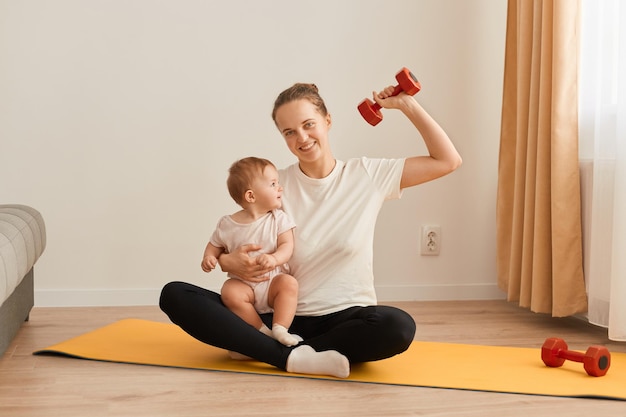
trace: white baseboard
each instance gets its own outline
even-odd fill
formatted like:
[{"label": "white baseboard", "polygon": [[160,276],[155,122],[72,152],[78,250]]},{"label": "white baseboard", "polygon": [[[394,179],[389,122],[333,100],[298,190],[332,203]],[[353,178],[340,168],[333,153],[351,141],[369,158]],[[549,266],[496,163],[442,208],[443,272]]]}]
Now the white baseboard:
[{"label": "white baseboard", "polygon": [[66,289],[64,290],[35,290],[35,307],[84,307],[107,306],[137,306],[158,305],[160,293],[160,289]]},{"label": "white baseboard", "polygon": [[472,300],[493,300],[506,299],[505,293],[495,284],[461,284],[439,285],[417,285],[395,286],[377,286],[376,289],[379,302],[392,301],[449,301]]},{"label": "white baseboard", "polygon": [[[132,306],[157,305],[161,288],[156,289],[91,289],[49,290],[43,289],[35,290],[35,307],[69,307],[102,306]],[[419,285],[397,286],[376,286],[379,302],[400,301],[435,301],[504,299],[506,295],[494,284],[469,284],[465,285]],[[214,291],[219,291],[219,288],[208,288]]]}]

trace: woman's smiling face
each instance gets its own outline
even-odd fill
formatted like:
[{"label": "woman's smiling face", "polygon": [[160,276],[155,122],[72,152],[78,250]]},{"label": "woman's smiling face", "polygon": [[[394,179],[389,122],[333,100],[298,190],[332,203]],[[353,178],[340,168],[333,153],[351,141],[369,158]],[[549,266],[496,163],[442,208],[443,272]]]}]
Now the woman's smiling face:
[{"label": "woman's smiling face", "polygon": [[312,163],[331,154],[331,152],[328,142],[328,134],[331,124],[331,120],[330,115],[323,116],[318,110],[315,105],[306,99],[299,99],[284,104],[277,109],[275,121],[278,128],[286,142],[289,149],[298,159],[302,163]]}]

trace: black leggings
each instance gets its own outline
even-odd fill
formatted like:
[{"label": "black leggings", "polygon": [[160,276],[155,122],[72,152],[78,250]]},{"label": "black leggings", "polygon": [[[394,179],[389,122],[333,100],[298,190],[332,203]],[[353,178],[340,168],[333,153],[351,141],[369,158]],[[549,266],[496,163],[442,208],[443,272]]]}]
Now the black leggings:
[{"label": "black leggings", "polygon": [[[353,307],[331,314],[320,316],[296,316],[289,331],[304,338],[303,344],[309,345],[317,351],[336,350],[346,356],[351,363],[373,361],[387,358],[403,352],[410,346],[416,330],[415,323],[411,316],[402,310],[388,306],[370,306],[366,307]],[[163,288],[160,300],[160,307],[172,321],[193,337],[207,344],[228,350],[237,352],[285,370],[288,356],[293,348],[285,346],[255,329],[225,307],[217,293],[194,285],[182,282],[171,282]],[[262,314],[262,320],[271,328],[272,314]]]}]

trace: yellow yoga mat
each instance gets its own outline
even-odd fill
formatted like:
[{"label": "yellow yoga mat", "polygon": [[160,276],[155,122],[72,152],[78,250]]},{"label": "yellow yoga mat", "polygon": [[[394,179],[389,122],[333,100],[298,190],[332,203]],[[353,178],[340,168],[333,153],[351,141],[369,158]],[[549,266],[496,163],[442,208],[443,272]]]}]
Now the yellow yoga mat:
[{"label": "yellow yoga mat", "polygon": [[[567,361],[561,368],[550,368],[545,366],[540,357],[540,349],[487,346],[415,341],[405,353],[380,361],[353,365],[348,381],[414,386],[556,396],[591,397],[620,400],[626,400],[626,353],[612,353],[611,366],[607,374],[601,377],[587,376],[581,364]],[[235,361],[230,359],[226,351],[206,345],[192,338],[175,325],[137,319],[125,319],[38,351],[33,354],[56,354],[92,360],[172,367],[324,379],[335,378],[292,374],[277,369],[269,365],[254,361]]]}]

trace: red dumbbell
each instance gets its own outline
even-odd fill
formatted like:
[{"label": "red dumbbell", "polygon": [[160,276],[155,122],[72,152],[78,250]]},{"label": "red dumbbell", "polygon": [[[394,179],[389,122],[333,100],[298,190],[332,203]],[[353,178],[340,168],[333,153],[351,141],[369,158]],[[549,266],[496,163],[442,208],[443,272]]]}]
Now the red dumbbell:
[{"label": "red dumbbell", "polygon": [[[404,91],[406,94],[413,95],[420,91],[421,85],[414,75],[406,68],[402,68],[396,75],[395,79],[399,82],[395,87],[392,96],[397,95]],[[373,126],[377,125],[384,118],[380,112],[381,106],[371,100],[366,98],[358,105],[358,109],[363,118],[370,124]]]},{"label": "red dumbbell", "polygon": [[567,360],[583,363],[585,371],[592,376],[602,376],[606,374],[610,366],[610,353],[606,347],[602,346],[590,346],[585,353],[568,350],[568,346],[564,340],[557,338],[547,338],[543,345],[541,352],[541,357],[544,363],[550,367],[560,367]]}]

